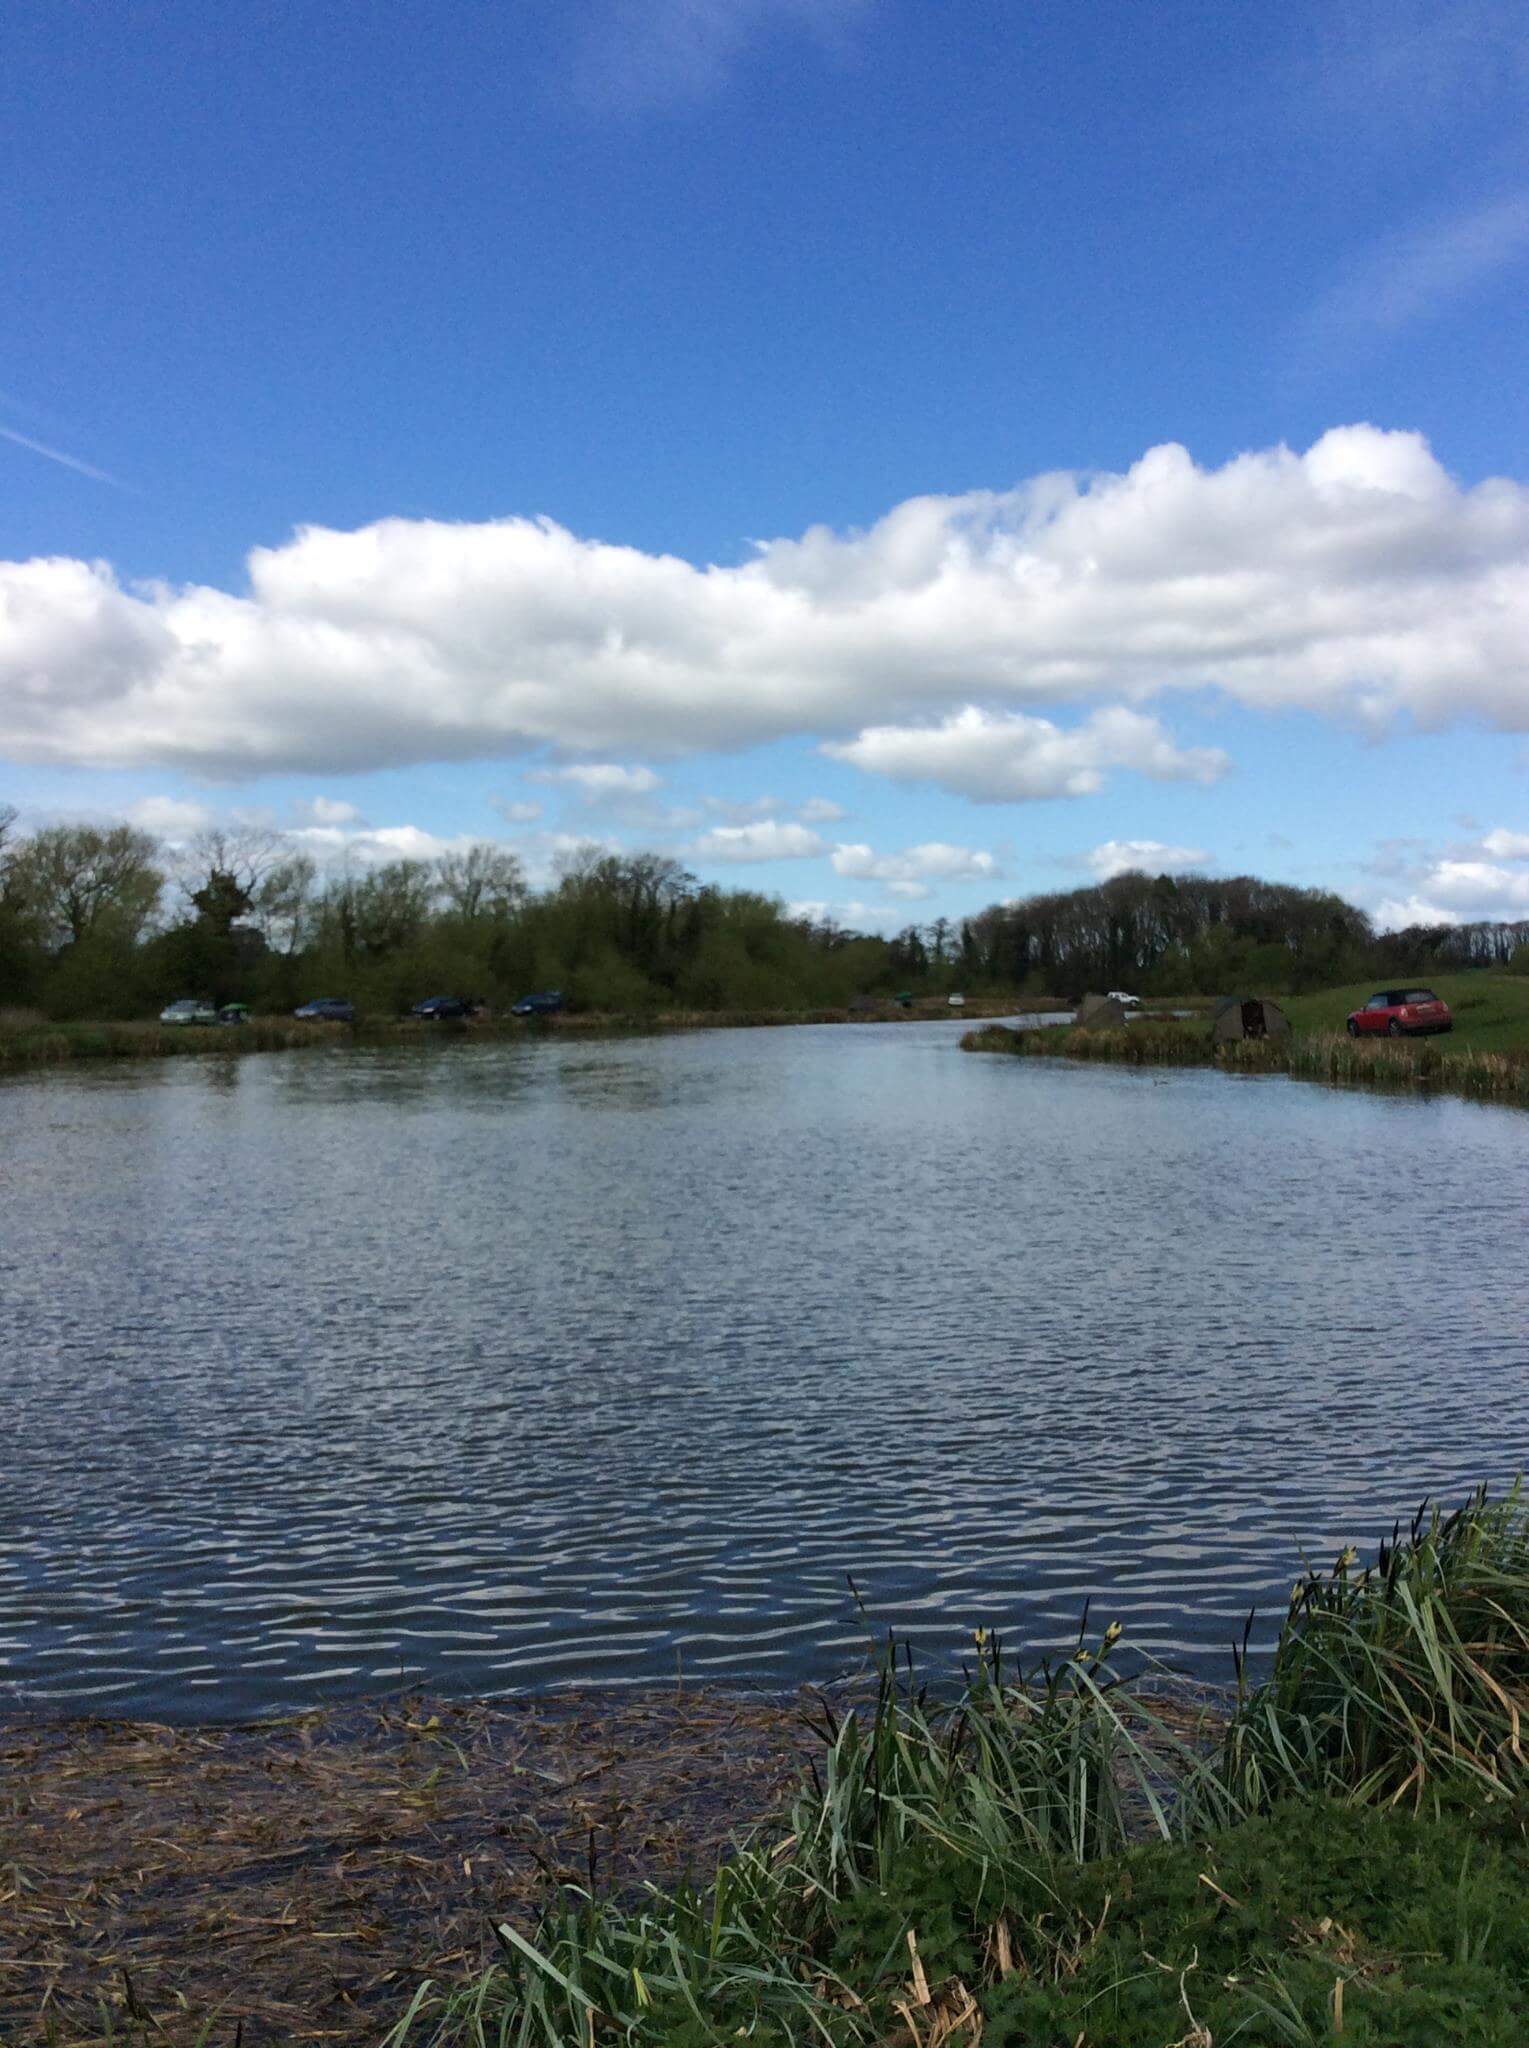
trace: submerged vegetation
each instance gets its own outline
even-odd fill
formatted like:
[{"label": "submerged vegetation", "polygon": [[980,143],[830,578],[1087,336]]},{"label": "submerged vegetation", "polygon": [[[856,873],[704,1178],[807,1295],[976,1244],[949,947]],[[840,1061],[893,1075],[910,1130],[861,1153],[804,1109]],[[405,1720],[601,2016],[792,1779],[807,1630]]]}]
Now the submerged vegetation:
[{"label": "submerged vegetation", "polygon": [[1125,1680],[1117,1629],[1058,1662],[1025,1672],[982,1636],[960,1697],[939,1702],[892,1656],[867,1707],[822,1711],[821,1753],[783,1817],[742,1844],[705,1885],[652,1891],[634,1903],[562,1886],[534,1929],[500,1928],[501,1960],[464,1985],[423,1985],[389,2038],[390,2048],[556,2048],[611,2040],[689,2048],[734,2037],[764,2043],[1067,2044],[1067,2048],[1218,2048],[1223,2041],[1518,2044],[1529,1957],[1529,1773],[1521,1727],[1529,1702],[1529,1515],[1519,1492],[1448,1516],[1427,1513],[1361,1571],[1352,1552],[1298,1583],[1267,1677],[1252,1684],[1245,1665],[1218,1738],[1194,1730],[1147,1684]]}]

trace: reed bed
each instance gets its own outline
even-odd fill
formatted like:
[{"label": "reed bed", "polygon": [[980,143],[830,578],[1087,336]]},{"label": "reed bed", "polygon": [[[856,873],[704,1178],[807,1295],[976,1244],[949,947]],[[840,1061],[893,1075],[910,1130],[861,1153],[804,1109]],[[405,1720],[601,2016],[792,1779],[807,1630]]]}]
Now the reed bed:
[{"label": "reed bed", "polygon": [[1435,1088],[1479,1099],[1529,1105],[1529,1048],[1519,1052],[1450,1051],[1447,1038],[1403,1039],[1353,1039],[1344,1034],[1310,1033],[1282,1039],[1238,1040],[1217,1044],[1203,1025],[1181,1020],[1173,1023],[1144,1022],[1122,1029],[1089,1030],[1066,1026],[1018,1031],[993,1023],[964,1035],[962,1050],[1102,1061],[1131,1065],[1215,1066],[1231,1073],[1283,1073],[1302,1080],[1396,1089]]},{"label": "reed bed", "polygon": [[508,1925],[499,1930],[504,1959],[470,1984],[442,1992],[426,1984],[388,2039],[389,2048],[479,2048],[489,2042],[544,2048],[600,2040],[699,2045],[736,2037],[769,2043],[881,2041],[886,2012],[830,1959],[844,1910],[898,1891],[910,1869],[932,1859],[992,1871],[991,1910],[1000,1915],[1011,1873],[1116,1853],[1144,1830],[1164,1841],[1172,1835],[1162,1787],[1199,1764],[1200,1750],[1165,1704],[1124,1690],[1109,1661],[1120,1632],[1112,1628],[1097,1647],[1027,1674],[1009,1666],[997,1641],[980,1638],[974,1668],[957,1704],[936,1701],[889,1651],[872,1702],[840,1712],[820,1704],[817,1756],[782,1817],[745,1839],[705,1886],[657,1890],[633,1908],[573,1886],[552,1904],[532,1940]]},{"label": "reed bed", "polygon": [[1377,1563],[1356,1572],[1357,1554],[1347,1550],[1329,1571],[1308,1571],[1296,1584],[1269,1678],[1244,1694],[1229,1724],[1219,1771],[1203,1781],[1239,1811],[1257,1810],[1290,1793],[1330,1792],[1356,1800],[1431,1804],[1462,1796],[1499,1801],[1522,1795],[1529,1780],[1529,1519],[1521,1490],[1499,1501],[1480,1495],[1448,1517],[1432,1506],[1380,1548]]},{"label": "reed bed", "polygon": [[1216,2048],[1224,2040],[1319,2042],[1346,2031],[1359,2043],[1459,2038],[1519,2048],[1522,1982],[1529,1965],[1529,1788],[1521,1731],[1529,1699],[1529,1518],[1518,1490],[1499,1502],[1478,1495],[1453,1517],[1427,1512],[1359,1572],[1352,1552],[1301,1578],[1266,1678],[1253,1685],[1239,1659],[1239,1689],[1221,1729],[1169,1715],[1151,1685],[1121,1679],[1118,1628],[1057,1663],[1023,1671],[983,1636],[958,1698],[935,1700],[892,1655],[868,1705],[820,1715],[818,1756],[782,1816],[743,1841],[706,1886],[655,1889],[634,1906],[566,1887],[532,1934],[502,1926],[500,1959],[467,1983],[420,1987],[387,2048],[560,2048],[620,2041],[690,2048],[724,2040],[936,2048],[1040,2042]]},{"label": "reed bed", "polygon": [[193,1054],[233,1055],[310,1047],[334,1042],[345,1027],[269,1017],[253,1017],[238,1026],[166,1026],[144,1022],[32,1024],[0,1030],[0,1065],[57,1064],[79,1059],[157,1058]]},{"label": "reed bed", "polygon": [[1021,1056],[1060,1056],[1076,1060],[1135,1065],[1205,1066],[1213,1063],[1213,1046],[1205,1026],[1184,1020],[1159,1022],[1145,1021],[1130,1027],[1087,1029],[1062,1025],[1016,1030],[996,1023],[968,1033],[961,1039],[961,1050],[1010,1053]]}]

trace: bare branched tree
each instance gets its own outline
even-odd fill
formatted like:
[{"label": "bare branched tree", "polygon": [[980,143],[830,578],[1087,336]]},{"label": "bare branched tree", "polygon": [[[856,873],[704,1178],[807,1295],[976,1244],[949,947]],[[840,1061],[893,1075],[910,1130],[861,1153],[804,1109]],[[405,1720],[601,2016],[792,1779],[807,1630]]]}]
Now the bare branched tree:
[{"label": "bare branched tree", "polygon": [[440,890],[449,912],[468,920],[506,915],[525,901],[528,891],[523,868],[518,855],[506,848],[482,841],[462,851],[440,856],[435,865]]}]

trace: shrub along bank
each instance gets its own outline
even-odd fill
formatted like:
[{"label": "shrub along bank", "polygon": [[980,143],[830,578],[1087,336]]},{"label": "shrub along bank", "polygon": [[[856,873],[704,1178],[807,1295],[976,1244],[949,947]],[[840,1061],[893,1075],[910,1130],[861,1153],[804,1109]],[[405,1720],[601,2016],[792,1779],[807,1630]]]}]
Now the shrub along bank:
[{"label": "shrub along bank", "polygon": [[1253,1685],[1245,1665],[1218,1740],[1190,1738],[1149,1687],[1124,1681],[1117,1629],[1052,1666],[1022,1672],[982,1636],[960,1698],[939,1705],[890,1657],[872,1705],[823,1717],[821,1754],[786,1814],[746,1843],[703,1887],[658,1891],[626,1905],[560,1888],[537,1928],[500,1930],[503,1961],[466,1984],[423,1986],[389,2038],[390,2048],[558,2048],[577,2043],[908,2043],[920,2048],[1218,2048],[1224,2042],[1520,2045],[1529,1968],[1529,1771],[1521,1736],[1529,1698],[1529,1520],[1520,1494],[1421,1519],[1361,1571],[1352,1552],[1297,1583],[1268,1677]]}]

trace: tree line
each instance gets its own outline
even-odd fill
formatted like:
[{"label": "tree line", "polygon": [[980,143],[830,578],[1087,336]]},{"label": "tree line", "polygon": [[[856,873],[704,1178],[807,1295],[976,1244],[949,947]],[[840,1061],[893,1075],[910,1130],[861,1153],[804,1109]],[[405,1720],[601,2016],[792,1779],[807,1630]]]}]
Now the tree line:
[{"label": "tree line", "polygon": [[326,874],[274,833],[215,830],[171,851],[132,826],[59,825],[20,835],[13,812],[0,810],[0,1007],[35,1008],[57,1019],[133,1017],[187,994],[279,1012],[318,995],[345,995],[365,1014],[397,1015],[427,994],[470,994],[499,1007],[536,988],[561,987],[574,1008],[616,1011],[841,1007],[863,990],[889,985],[886,941],[795,915],[772,896],[704,884],[668,855],[580,848],[567,855],[549,886],[533,890],[514,851],[486,842],[427,861],[407,859]]},{"label": "tree line", "polygon": [[513,850],[486,842],[441,857],[326,873],[275,833],[222,829],[171,850],[135,827],[65,823],[21,834],[13,811],[0,807],[0,1007],[34,1008],[57,1019],[142,1016],[183,995],[283,1011],[317,995],[346,995],[365,1014],[396,1015],[428,993],[474,994],[498,1007],[537,987],[561,987],[574,1008],[619,1011],[841,1007],[861,995],[1015,992],[1074,998],[1089,988],[1125,987],[1145,996],[1255,989],[1274,994],[1479,965],[1529,970],[1529,922],[1422,927],[1377,936],[1365,914],[1333,893],[1251,878],[1125,874],[1096,885],[996,904],[962,921],[941,917],[886,937],[791,913],[777,897],[702,883],[669,855],[584,848],[571,852],[547,886],[534,890]]},{"label": "tree line", "polygon": [[[1378,934],[1367,914],[1335,893],[1242,875],[1228,878],[1127,872],[1095,885],[992,906],[958,927],[957,950],[970,979],[1066,991],[1123,987],[1142,995],[1206,994],[1257,990],[1278,996],[1365,980],[1381,981],[1473,967],[1494,967],[1529,972],[1529,921],[1416,926]],[[918,959],[921,935],[914,931],[893,942],[910,960]]]}]

